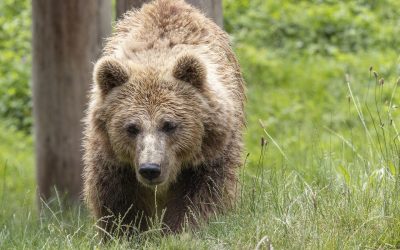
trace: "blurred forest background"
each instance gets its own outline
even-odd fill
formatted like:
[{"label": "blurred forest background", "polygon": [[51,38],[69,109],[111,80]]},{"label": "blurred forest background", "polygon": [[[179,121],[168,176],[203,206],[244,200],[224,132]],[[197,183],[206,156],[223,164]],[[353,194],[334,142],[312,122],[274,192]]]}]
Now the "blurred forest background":
[{"label": "blurred forest background", "polygon": [[[324,0],[281,1],[269,0],[223,0],[224,29],[230,34],[246,80],[248,89],[246,144],[247,161],[241,176],[244,194],[236,213],[216,218],[215,222],[192,237],[185,234],[178,236],[141,238],[141,246],[154,247],[182,247],[197,246],[203,248],[254,248],[258,243],[266,247],[273,245],[276,249],[304,248],[400,248],[400,112],[398,108],[400,97],[398,89],[400,70],[400,0],[364,0],[346,1]],[[50,209],[52,216],[37,216],[35,202],[36,189],[33,159],[31,77],[31,2],[26,0],[1,0],[0,5],[0,248],[47,246],[92,247],[98,243],[92,239],[96,233],[93,224],[75,211],[64,216],[62,207]],[[129,243],[113,243],[120,247]],[[48,239],[53,239],[55,243],[48,245]]]}]

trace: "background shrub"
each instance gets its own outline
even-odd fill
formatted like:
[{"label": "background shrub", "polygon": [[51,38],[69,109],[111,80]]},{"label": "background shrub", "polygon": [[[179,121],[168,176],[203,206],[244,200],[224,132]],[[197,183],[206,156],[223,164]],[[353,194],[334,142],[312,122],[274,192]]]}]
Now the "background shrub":
[{"label": "background shrub", "polygon": [[21,130],[29,132],[32,125],[32,107],[30,83],[31,51],[31,32],[30,30],[31,22],[30,1],[10,0],[2,0],[0,3],[0,56],[1,60],[0,67],[0,115],[7,124]]}]

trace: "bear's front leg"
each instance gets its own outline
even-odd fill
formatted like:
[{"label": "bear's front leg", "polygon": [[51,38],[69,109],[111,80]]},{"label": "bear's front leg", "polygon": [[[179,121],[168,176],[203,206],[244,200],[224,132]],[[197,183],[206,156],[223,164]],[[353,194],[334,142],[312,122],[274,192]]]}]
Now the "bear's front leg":
[{"label": "bear's front leg", "polygon": [[144,230],[147,228],[146,221],[146,214],[143,206],[141,206],[141,200],[138,193],[138,185],[134,171],[130,166],[113,166],[107,165],[104,163],[93,165],[85,170],[85,194],[89,207],[95,215],[98,224],[104,236],[110,235],[114,236],[129,235],[140,230]]},{"label": "bear's front leg", "polygon": [[236,186],[236,176],[231,174],[225,173],[222,166],[219,165],[212,168],[192,170],[187,170],[182,173],[177,183],[172,186],[170,190],[174,190],[174,198],[170,199],[166,207],[166,211],[164,221],[167,230],[174,233],[179,232],[187,225],[193,228],[198,227],[200,223],[206,221],[217,212],[222,212],[231,205],[234,198],[234,191],[233,186]]}]

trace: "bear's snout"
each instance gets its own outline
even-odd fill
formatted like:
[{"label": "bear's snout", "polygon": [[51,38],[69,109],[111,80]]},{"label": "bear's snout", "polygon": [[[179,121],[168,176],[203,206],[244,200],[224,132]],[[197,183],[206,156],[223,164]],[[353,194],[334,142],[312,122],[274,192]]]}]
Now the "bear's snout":
[{"label": "bear's snout", "polygon": [[161,168],[159,164],[149,163],[144,163],[146,164],[141,164],[139,167],[139,174],[144,178],[150,181],[160,176],[161,172]]}]

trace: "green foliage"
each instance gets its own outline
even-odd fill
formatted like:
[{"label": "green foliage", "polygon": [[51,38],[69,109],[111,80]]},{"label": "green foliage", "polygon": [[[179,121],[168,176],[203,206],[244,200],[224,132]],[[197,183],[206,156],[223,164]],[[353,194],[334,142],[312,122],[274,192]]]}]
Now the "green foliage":
[{"label": "green foliage", "polygon": [[[251,154],[250,159],[257,160],[253,152],[257,152],[258,143],[263,132],[259,124],[259,119],[264,123],[270,133],[286,143],[289,148],[298,150],[305,146],[296,144],[297,141],[312,137],[317,125],[343,130],[343,125],[355,126],[355,122],[344,115],[349,111],[348,94],[345,85],[345,75],[349,74],[356,83],[355,87],[364,101],[374,85],[367,77],[370,66],[387,78],[386,82],[392,84],[400,73],[398,61],[400,56],[396,50],[399,40],[400,26],[399,24],[400,2],[391,0],[379,1],[324,1],[320,0],[296,1],[224,0],[225,27],[233,36],[233,41],[248,87],[247,119],[249,124],[246,135],[248,150]],[[390,98],[390,89],[386,89],[382,105]],[[396,103],[400,100],[396,97]]]},{"label": "green foliage", "polygon": [[30,131],[32,124],[32,118],[31,111],[32,107],[30,86],[31,46],[30,40],[31,38],[31,32],[30,30],[31,22],[30,1],[10,0],[2,0],[0,3],[0,56],[1,60],[0,67],[0,116],[6,119],[8,124],[19,129]]},{"label": "green foliage", "polygon": [[235,38],[238,43],[243,43],[259,48],[282,49],[294,53],[301,52],[309,54],[315,54],[334,55],[339,52],[356,52],[362,50],[381,49],[398,46],[400,37],[393,34],[400,34],[399,18],[400,12],[400,2],[395,0],[375,1],[325,1],[321,0],[299,1],[291,0],[287,1],[237,0],[224,1],[226,7],[225,23],[227,31],[235,34]]}]

